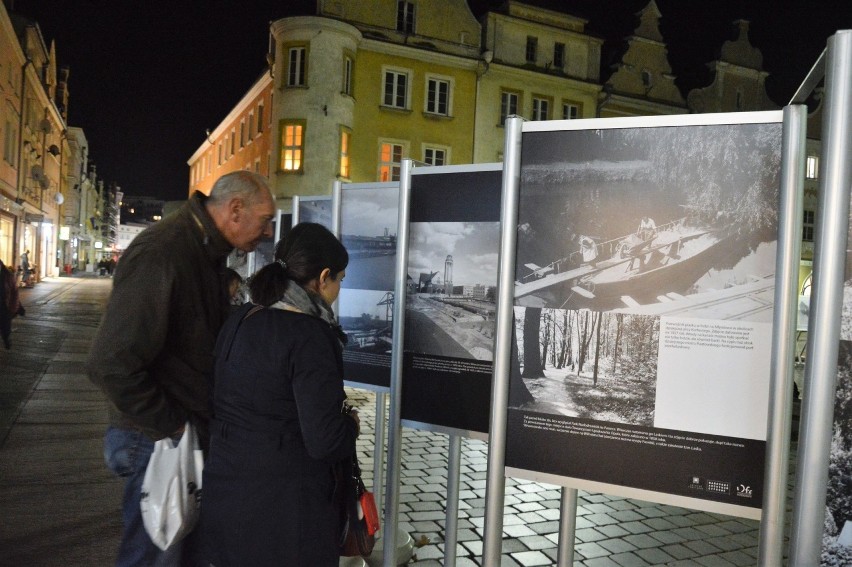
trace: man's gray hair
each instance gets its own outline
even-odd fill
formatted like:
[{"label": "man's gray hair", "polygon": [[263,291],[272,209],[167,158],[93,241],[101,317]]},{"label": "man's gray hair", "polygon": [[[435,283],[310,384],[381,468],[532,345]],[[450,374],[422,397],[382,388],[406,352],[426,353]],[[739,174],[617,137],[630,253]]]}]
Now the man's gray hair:
[{"label": "man's gray hair", "polygon": [[269,185],[265,177],[257,173],[243,170],[240,170],[223,175],[217,179],[212,188],[208,200],[209,204],[215,206],[228,202],[232,197],[239,197],[244,199],[248,203],[253,203],[260,192],[265,191],[270,192]]}]

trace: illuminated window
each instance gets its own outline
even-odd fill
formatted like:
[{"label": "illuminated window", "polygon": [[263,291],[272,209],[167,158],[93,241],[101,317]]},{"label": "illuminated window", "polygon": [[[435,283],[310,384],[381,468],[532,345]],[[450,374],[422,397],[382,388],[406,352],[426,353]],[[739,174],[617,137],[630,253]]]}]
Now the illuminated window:
[{"label": "illuminated window", "polygon": [[816,156],[808,156],[806,162],[806,177],[809,179],[818,179],[818,172],[819,158]]},{"label": "illuminated window", "polygon": [[815,211],[805,210],[803,212],[803,227],[802,240],[806,242],[813,242],[814,238],[814,231]]},{"label": "illuminated window", "polygon": [[283,122],[281,130],[281,149],[280,170],[287,172],[300,172],[303,168],[304,146],[304,138],[305,124],[302,122]]},{"label": "illuminated window", "polygon": [[501,95],[500,125],[504,125],[507,117],[518,113],[519,94],[513,92],[503,91]]},{"label": "illuminated window", "polygon": [[287,86],[293,87],[296,86],[305,86],[306,82],[306,57],[307,51],[305,47],[302,46],[298,47],[291,47],[288,51],[288,67]]},{"label": "illuminated window", "polygon": [[534,97],[533,100],[533,110],[532,121],[549,120],[550,103],[549,99]]},{"label": "illuminated window", "polygon": [[565,43],[556,42],[554,46],[553,67],[558,70],[562,70],[564,66],[565,62]]},{"label": "illuminated window", "polygon": [[343,78],[342,93],[348,95],[352,96],[352,81],[353,61],[352,57],[348,56],[344,56],[343,69]]},{"label": "illuminated window", "polygon": [[398,1],[397,20],[397,30],[406,33],[414,33],[415,23],[415,7],[413,2],[405,1]]},{"label": "illuminated window", "polygon": [[401,144],[389,143],[381,143],[380,148],[379,181],[385,182],[390,181],[398,181],[400,177],[401,161],[403,157],[404,148]]},{"label": "illuminated window", "polygon": [[527,36],[526,43],[525,58],[527,63],[535,64],[537,59],[537,38],[532,36]]},{"label": "illuminated window", "polygon": [[424,162],[430,165],[437,166],[447,165],[447,150],[443,148],[427,147],[424,150]]},{"label": "illuminated window", "polygon": [[347,179],[351,177],[350,165],[350,154],[351,132],[348,128],[341,127],[340,134],[340,159],[339,176]]},{"label": "illuminated window", "polygon": [[574,104],[568,103],[563,103],[562,108],[562,119],[566,120],[573,119],[577,119],[579,116],[579,106]]},{"label": "illuminated window", "polygon": [[427,81],[426,104],[426,112],[429,113],[442,115],[446,116],[450,114],[450,94],[451,90],[450,81],[430,77]]},{"label": "illuminated window", "polygon": [[390,107],[404,109],[408,109],[408,96],[407,92],[408,84],[408,74],[404,72],[392,71],[387,70],[384,74],[384,91],[383,105]]}]

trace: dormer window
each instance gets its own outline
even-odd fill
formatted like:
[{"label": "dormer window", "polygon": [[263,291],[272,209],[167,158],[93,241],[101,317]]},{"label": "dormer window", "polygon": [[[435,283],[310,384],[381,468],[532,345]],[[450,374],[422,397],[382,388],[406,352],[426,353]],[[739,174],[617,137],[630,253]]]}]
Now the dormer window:
[{"label": "dormer window", "polygon": [[398,1],[397,20],[397,30],[407,34],[413,34],[415,27],[415,7],[413,2],[405,1]]},{"label": "dormer window", "polygon": [[527,63],[535,64],[537,59],[537,38],[533,36],[527,36],[526,43],[525,58]]}]

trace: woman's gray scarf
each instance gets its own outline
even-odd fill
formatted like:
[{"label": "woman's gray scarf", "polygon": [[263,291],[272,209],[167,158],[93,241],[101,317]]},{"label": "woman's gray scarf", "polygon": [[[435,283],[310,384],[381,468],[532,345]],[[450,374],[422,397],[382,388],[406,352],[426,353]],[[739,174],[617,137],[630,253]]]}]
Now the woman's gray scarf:
[{"label": "woman's gray scarf", "polygon": [[328,323],[331,328],[335,332],[342,344],[347,343],[347,338],[345,334],[337,321],[331,308],[322,297],[317,294],[309,292],[291,280],[288,283],[287,288],[282,298],[277,302],[271,305],[270,308],[289,310],[295,310],[318,318]]}]

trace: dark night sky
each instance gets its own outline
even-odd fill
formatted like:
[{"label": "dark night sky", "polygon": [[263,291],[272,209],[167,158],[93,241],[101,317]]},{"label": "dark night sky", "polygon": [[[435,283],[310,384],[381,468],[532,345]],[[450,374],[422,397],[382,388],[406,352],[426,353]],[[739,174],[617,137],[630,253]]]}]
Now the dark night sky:
[{"label": "dark night sky", "polygon": [[[184,199],[188,185],[187,160],[204,140],[205,130],[215,128],[264,70],[270,20],[313,12],[314,0],[147,0],[3,0],[8,10],[37,20],[48,44],[55,39],[59,66],[70,66],[69,125],[83,128],[89,141],[91,157],[104,181],[117,183],[129,195],[151,195],[166,199]],[[662,15],[661,30],[668,47],[670,61],[681,88],[707,85],[704,64],[716,58],[724,40],[734,39],[732,22],[740,17],[751,21],[750,41],[763,52],[769,94],[780,106],[787,102],[824,47],[828,36],[838,29],[852,29],[851,0],[656,0]],[[649,0],[526,0],[532,4],[588,18],[588,30],[610,41],[629,36],[637,24],[634,16]],[[501,5],[502,0],[470,0],[471,8],[477,16],[485,9]]]}]

